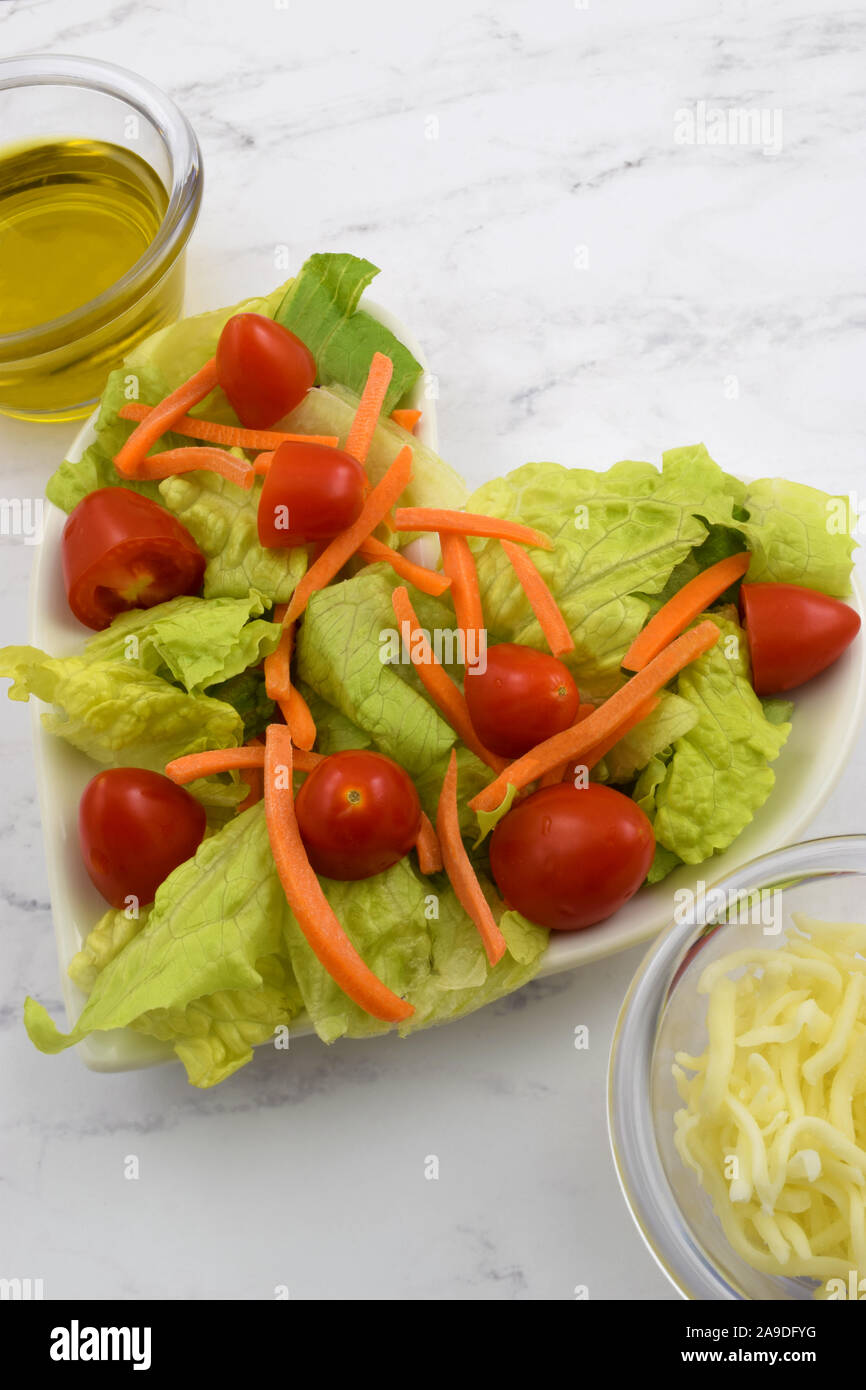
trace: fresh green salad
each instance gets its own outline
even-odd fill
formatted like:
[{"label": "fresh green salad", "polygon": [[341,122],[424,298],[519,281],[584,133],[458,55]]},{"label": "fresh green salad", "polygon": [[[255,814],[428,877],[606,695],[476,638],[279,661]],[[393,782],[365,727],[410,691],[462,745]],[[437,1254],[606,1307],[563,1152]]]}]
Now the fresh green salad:
[{"label": "fresh green salad", "polygon": [[[828,494],[781,478],[744,483],[721,469],[701,444],[598,471],[534,462],[467,495],[462,479],[415,434],[424,405],[422,364],[359,303],[377,268],[354,256],[317,254],[273,294],[185,320],[152,336],[108,378],[90,447],[56,469],[46,494],[68,516],[58,561],[82,639],[78,655],[57,658],[28,646],[0,651],[11,699],[45,701],[44,725],[94,764],[77,819],[84,863],[107,908],[85,936],[69,972],[87,999],[71,1032],[62,1034],[41,1003],[27,999],[24,1024],[38,1049],[56,1053],[96,1031],[127,1027],[170,1043],[196,1087],[219,1083],[252,1059],[252,1048],[308,1020],[325,1042],[447,1022],[518,988],[537,973],[552,930],[575,931],[607,920],[637,891],[727,849],[766,801],[796,710],[789,693],[833,663],[856,636],[860,620],[849,604],[852,538],[831,524]],[[436,569],[417,563],[433,543]]]}]

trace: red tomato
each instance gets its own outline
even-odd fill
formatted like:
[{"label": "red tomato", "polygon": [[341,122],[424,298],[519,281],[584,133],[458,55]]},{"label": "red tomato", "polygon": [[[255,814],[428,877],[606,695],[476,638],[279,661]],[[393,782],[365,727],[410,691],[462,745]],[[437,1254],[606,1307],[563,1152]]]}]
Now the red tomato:
[{"label": "red tomato", "polygon": [[206,562],[186,528],[163,508],[147,498],[120,486],[99,489],[85,496],[68,517],[62,536],[62,566],[69,606],[79,621],[96,630],[106,628],[118,613],[135,608],[148,608],[174,597],[199,593]]},{"label": "red tomato", "polygon": [[157,888],[179,864],[192,857],[201,842],[206,828],[205,809],[195,798],[160,773],[132,768],[119,768],[99,772],[86,787],[79,806],[79,838],[84,863],[95,886],[112,906],[123,909],[129,896],[134,896],[142,906],[152,902]]},{"label": "red tomato", "polygon": [[556,930],[575,930],[596,924],[617,911],[641,886],[652,862],[655,844],[653,829],[644,812],[624,794],[597,783],[580,789],[566,782],[536,791],[518,804],[496,825],[490,845],[491,871],[506,904],[537,924]]},{"label": "red tomato", "polygon": [[316,370],[314,358],[305,344],[291,332],[273,320],[255,313],[242,313],[233,316],[227,321],[220,335],[216,353],[218,380],[233,408],[245,427],[255,429],[268,429],[297,406],[315,382]]},{"label": "red tomato", "polygon": [[285,442],[276,450],[266,476],[258,507],[258,535],[262,546],[274,548],[296,545],[304,542],[331,539],[358,519],[363,506],[366,488],[366,474],[358,461],[344,451],[323,445],[298,442]]},{"label": "red tomato", "polygon": [[487,648],[485,672],[468,669],[464,685],[466,699],[473,726],[483,744],[493,752],[509,758],[519,757],[540,742],[569,727],[573,722],[579,708],[579,693],[573,677],[563,663],[552,656],[518,644],[502,643]]},{"label": "red tomato", "polygon": [[421,811],[417,790],[405,771],[389,758],[373,751],[345,751],[329,756],[308,775],[297,796],[296,811],[302,837],[312,866],[317,873],[338,880],[360,880],[382,872],[398,862],[413,847],[420,827]]},{"label": "red tomato", "polygon": [[749,643],[755,691],[762,696],[792,689],[804,683],[836,661],[859,633],[860,617],[850,606],[833,597],[798,585],[768,582],[741,585],[740,608]]}]

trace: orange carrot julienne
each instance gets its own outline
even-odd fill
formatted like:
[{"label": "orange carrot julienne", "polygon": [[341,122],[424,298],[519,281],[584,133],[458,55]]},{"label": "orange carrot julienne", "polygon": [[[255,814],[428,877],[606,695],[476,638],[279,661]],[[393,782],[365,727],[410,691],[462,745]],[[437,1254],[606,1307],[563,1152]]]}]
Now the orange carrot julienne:
[{"label": "orange carrot julienne", "polygon": [[346,440],[345,451],[361,462],[365,463],[393,373],[393,364],[390,358],[377,351],[373,356],[361,398]]},{"label": "orange carrot julienne", "polygon": [[289,605],[285,621],[293,621],[301,615],[313,593],[329,584],[343,566],[369,536],[406,487],[411,478],[412,450],[407,447],[402,449],[381,479],[366,498],[360,515],[354,523],[331,541],[308,569],[297,585]]},{"label": "orange carrot julienne", "polygon": [[[458,628],[464,633],[464,640],[471,628],[480,633],[485,630],[484,616],[475,562],[465,536],[443,531],[440,535],[444,573],[451,579],[451,592]],[[465,650],[469,650],[467,642]]]},{"label": "orange carrot julienne", "polygon": [[414,1007],[391,991],[367,966],[352,944],[330,905],[308,860],[295,813],[292,780],[294,752],[289,728],[272,723],[266,733],[264,793],[266,819],[275,864],[288,904],[305,939],[322,966],[346,995],[371,1016],[389,1022],[403,1021],[414,1013]]},{"label": "orange carrot julienne", "polygon": [[212,750],[184,756],[169,762],[165,768],[165,774],[178,785],[184,785],[199,778],[230,771],[264,767],[264,746],[248,745],[243,747]]},{"label": "orange carrot julienne", "polygon": [[422,411],[413,409],[395,409],[391,414],[390,419],[409,432],[413,432],[415,427],[422,416]]},{"label": "orange carrot julienne", "polygon": [[479,931],[490,965],[494,967],[506,952],[506,942],[479,884],[461,837],[457,796],[458,776],[456,752],[452,749],[438,804],[436,828],[444,866],[459,901]]},{"label": "orange carrot julienne", "polygon": [[261,768],[245,768],[238,771],[240,779],[247,784],[249,790],[245,798],[235,807],[238,815],[263,799],[263,774]]},{"label": "orange carrot julienne", "polygon": [[625,735],[648,717],[659,704],[659,695],[654,695],[641,702],[623,722],[616,727],[608,736],[595,744],[582,755],[579,765],[591,771]]},{"label": "orange carrot julienne", "polygon": [[255,471],[251,464],[221,449],[209,446],[188,446],[151,455],[140,461],[134,474],[128,475],[137,479],[160,479],[193,471],[211,471],[246,490],[251,488],[255,479]]},{"label": "orange carrot julienne", "polygon": [[623,724],[637,706],[656,693],[685,667],[713,646],[721,632],[712,620],[705,620],[676,639],[597,709],[585,720],[543,742],[504,769],[499,776],[469,803],[473,810],[493,811],[502,803],[510,783],[520,790],[563,761],[575,761]]},{"label": "orange carrot julienne", "polygon": [[464,696],[435,656],[426,635],[420,625],[405,586],[399,586],[392,592],[392,607],[400,625],[402,641],[424,687],[446,720],[466,745],[487,765],[498,771],[506,766],[506,760],[494,754],[483,745],[475,733]]},{"label": "orange carrot julienne", "polygon": [[639,671],[732,585],[746,573],[751,561],[751,554],[747,550],[724,558],[690,580],[659,609],[634,640],[621,663],[628,670]]},{"label": "orange carrot julienne", "polygon": [[553,548],[553,541],[541,532],[515,522],[485,515],[461,512],[454,510],[418,507],[414,508],[397,508],[395,515],[395,523],[397,531],[425,531],[448,532],[466,536],[499,539],[509,539],[532,546],[549,550]]},{"label": "orange carrot julienne", "polygon": [[[541,788],[561,782],[564,778],[571,763],[566,759],[556,765],[543,774],[539,782],[539,788]],[[573,721],[573,726],[581,722],[594,712],[595,706],[590,702],[585,702],[580,705]]]},{"label": "orange carrot julienne", "polygon": [[293,742],[297,748],[303,751],[311,750],[317,735],[317,729],[308,705],[300,691],[292,684],[287,698],[279,701],[279,705],[291,733]]},{"label": "orange carrot julienne", "polygon": [[146,419],[139,423],[113,459],[118,472],[127,477],[135,477],[139,466],[146,457],[153,444],[194,406],[204,399],[218,383],[216,359],[212,358],[192,376],[150,411]]},{"label": "orange carrot julienne", "polygon": [[428,569],[413,562],[389,546],[371,536],[358,548],[358,554],[370,563],[383,562],[388,563],[396,573],[420,590],[432,596],[439,596],[451,586],[451,580],[445,575]]},{"label": "orange carrot julienne", "polygon": [[[226,448],[237,447],[253,451],[274,450],[284,442],[304,442],[336,447],[339,441],[337,436],[311,435],[265,430],[256,430],[233,426],[185,415],[173,422],[170,429],[174,433],[190,437]],[[148,419],[154,408],[141,403],[131,403],[122,406],[118,412],[119,418],[140,422]]]},{"label": "orange carrot julienne", "polygon": [[253,465],[254,471],[257,476],[265,476],[272,463],[275,450],[261,452],[256,458]]},{"label": "orange carrot julienne", "polygon": [[279,604],[274,607],[272,621],[283,624],[277,648],[265,658],[264,667],[266,693],[270,699],[277,701],[288,700],[291,684],[290,666],[294,641],[294,623],[285,624],[284,620],[287,609],[287,604]]},{"label": "orange carrot julienne", "polygon": [[507,539],[502,539],[501,544],[527,597],[553,655],[559,657],[576,648],[565,619],[553,595],[531,558],[526,551]]},{"label": "orange carrot julienne", "polygon": [[440,872],[443,867],[441,850],[435,828],[426,815],[422,811],[422,819],[415,846],[418,857],[419,870],[424,874],[429,875]]}]

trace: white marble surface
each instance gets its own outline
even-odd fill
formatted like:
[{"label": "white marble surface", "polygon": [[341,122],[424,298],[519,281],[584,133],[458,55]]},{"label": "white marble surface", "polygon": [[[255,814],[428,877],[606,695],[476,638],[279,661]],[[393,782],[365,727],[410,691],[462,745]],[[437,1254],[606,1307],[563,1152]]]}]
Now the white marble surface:
[{"label": "white marble surface", "polygon": [[[435,6],[258,0],[8,1],[0,7],[0,53],[73,52],[129,64],[167,88],[191,116],[203,146],[208,185],[189,263],[189,309],[230,301],[275,284],[274,246],[288,244],[294,264],[314,249],[353,249],[385,268],[374,294],[413,326],[440,378],[441,451],[474,481],[537,457],[598,466],[702,438],[725,467],[862,490],[864,341],[862,53],[866,16],[854,7],[775,0],[708,5],[705,0],[478,3],[442,0]],[[179,1068],[108,1077],[85,1072],[74,1053],[46,1059],[29,1046],[19,1016],[27,990],[54,1004],[59,996],[25,708],[0,704],[4,794],[0,817],[2,1007],[0,1026],[2,1276],[43,1277],[47,1297],[271,1298],[277,1284],[299,1297],[570,1299],[582,1283],[594,1298],[655,1299],[673,1296],[630,1225],[608,1157],[603,1087],[610,1031],[640,950],[537,986],[483,1014],[427,1036],[322,1047],[312,1039],[267,1056],[212,1093],[188,1089]],[[677,144],[674,113],[697,104],[782,110],[783,149]],[[0,422],[3,496],[38,495],[71,430]],[[30,549],[4,537],[0,549],[3,640],[23,641]],[[862,829],[863,738],[845,778],[812,827],[815,834]],[[589,1025],[590,1051],[574,1051],[573,1029]],[[139,1156],[140,1180],[124,1180],[124,1159]],[[440,1157],[439,1182],[423,1177],[428,1154]]]}]

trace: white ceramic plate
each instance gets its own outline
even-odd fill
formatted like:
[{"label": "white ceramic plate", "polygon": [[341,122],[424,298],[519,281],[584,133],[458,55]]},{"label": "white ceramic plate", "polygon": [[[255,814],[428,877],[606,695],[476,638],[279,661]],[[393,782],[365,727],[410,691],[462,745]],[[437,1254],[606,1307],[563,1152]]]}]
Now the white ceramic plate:
[{"label": "white ceramic plate", "polygon": [[[682,867],[657,886],[642,889],[620,912],[600,926],[569,934],[553,934],[540,973],[547,976],[614,953],[654,936],[672,920],[672,893],[703,879],[711,883],[760,855],[797,840],[836,784],[857,736],[866,697],[866,641],[860,640],[828,671],[797,693],[792,733],[775,766],[777,783],[765,806],[727,852],[695,869]],[[32,701],[36,770],[62,987],[70,1026],[78,1016],[86,998],[68,978],[68,965],[106,906],[84,870],[77,841],[77,811],[81,793],[96,769],[90,759],[43,731],[39,716],[44,706]],[[77,652],[88,633],[72,616],[66,601],[60,566],[60,538],[66,515],[46,503],[43,545],[37,551],[31,583],[30,641],[57,657]],[[169,1046],[126,1030],[93,1035],[78,1046],[86,1066],[101,1071],[129,1070],[157,1064],[174,1056]],[[435,402],[426,398],[422,376],[412,403],[423,411],[418,435],[430,448],[437,448]],[[424,355],[410,333],[386,311],[365,301],[365,307],[390,328],[424,364]],[[77,459],[95,436],[89,420],[75,439],[69,457]],[[863,593],[857,585],[852,602],[863,616]],[[310,1032],[309,1025],[293,1031]]]}]

